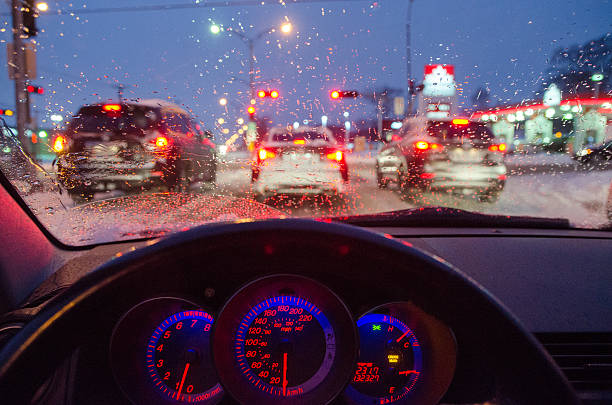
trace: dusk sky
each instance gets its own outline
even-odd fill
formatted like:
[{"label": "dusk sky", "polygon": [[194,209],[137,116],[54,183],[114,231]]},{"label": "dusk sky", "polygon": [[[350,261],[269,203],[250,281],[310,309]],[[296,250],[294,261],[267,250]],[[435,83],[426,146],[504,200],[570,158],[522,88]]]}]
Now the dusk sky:
[{"label": "dusk sky", "polygon": [[[247,47],[238,37],[225,33],[215,36],[210,31],[211,22],[252,35],[288,19],[295,29],[288,36],[277,32],[266,36],[256,46],[258,88],[279,88],[282,98],[258,105],[258,115],[271,117],[278,125],[306,119],[319,120],[321,115],[328,114],[331,123],[340,122],[342,112],[349,111],[352,117],[373,117],[373,107],[364,100],[331,102],[328,95],[332,88],[354,89],[367,92],[383,86],[404,89],[406,81],[405,20],[408,1],[400,0],[315,2],[311,4],[293,4],[289,1],[265,1],[266,5],[210,8],[205,7],[160,11],[59,15],[57,10],[80,9],[86,4],[87,9],[160,4],[187,4],[190,0],[138,1],[50,1],[50,11],[38,19],[38,84],[46,88],[46,95],[36,96],[35,109],[42,120],[57,111],[69,116],[82,105],[116,98],[115,83],[123,83],[126,98],[161,98],[184,105],[211,128],[219,117],[232,122],[244,115],[247,100],[248,60]],[[488,86],[499,103],[516,102],[532,98],[541,81],[551,51],[557,47],[580,43],[612,32],[612,2],[607,0],[539,1],[528,0],[498,1],[414,0],[412,21],[413,75],[420,82],[425,63],[446,63],[455,65],[456,79],[461,86],[460,101],[467,103],[478,86]],[[0,58],[4,71],[0,76],[0,107],[13,107],[13,83],[6,76],[6,53],[1,51]],[[4,20],[0,23],[0,43],[11,41],[9,7],[4,1],[0,7]],[[222,96],[230,100],[227,111],[217,103]]]}]

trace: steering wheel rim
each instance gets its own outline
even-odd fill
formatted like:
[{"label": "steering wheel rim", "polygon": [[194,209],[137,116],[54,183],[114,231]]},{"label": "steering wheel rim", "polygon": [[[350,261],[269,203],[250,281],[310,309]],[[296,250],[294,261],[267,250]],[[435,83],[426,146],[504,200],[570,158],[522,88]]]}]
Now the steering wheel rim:
[{"label": "steering wheel rim", "polygon": [[[92,314],[100,314],[100,306],[112,302],[120,288],[128,288],[146,276],[164,282],[163,269],[153,267],[156,263],[195,249],[204,254],[232,246],[257,245],[270,240],[280,243],[289,236],[302,241],[329,241],[352,244],[375,251],[383,262],[395,263],[396,268],[388,271],[404,272],[417,283],[423,283],[434,296],[445,296],[439,291],[452,293],[447,300],[463,305],[465,310],[478,310],[473,316],[487,320],[490,340],[488,347],[483,347],[484,354],[491,356],[491,365],[499,379],[499,390],[504,396],[520,403],[539,403],[578,404],[580,400],[563,374],[542,346],[499,301],[473,280],[443,260],[403,243],[366,230],[346,225],[325,223],[311,220],[287,219],[246,223],[205,225],[171,236],[156,243],[109,261],[77,282],[25,326],[0,352],[0,397],[13,403],[27,403],[36,390],[68,354],[93,332]],[[434,297],[435,302],[428,302],[416,295],[412,301],[417,305],[427,307],[435,315],[443,314],[446,302]],[[459,314],[462,308],[453,308],[448,315]],[[179,268],[179,277],[187,274],[188,270]],[[39,364],[41,358],[46,360],[43,364]],[[66,336],[65,330],[72,331]]]}]

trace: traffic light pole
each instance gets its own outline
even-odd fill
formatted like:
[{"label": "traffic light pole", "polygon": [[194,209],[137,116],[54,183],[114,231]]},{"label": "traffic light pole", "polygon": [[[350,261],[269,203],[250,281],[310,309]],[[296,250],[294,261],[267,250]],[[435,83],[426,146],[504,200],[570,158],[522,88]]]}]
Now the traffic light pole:
[{"label": "traffic light pole", "polygon": [[411,69],[411,28],[412,10],[413,0],[408,0],[408,3],[406,19],[406,59],[407,81],[406,87],[407,95],[407,107],[406,116],[412,115],[413,107],[413,96],[411,93],[411,78],[412,74]]},{"label": "traffic light pole", "polygon": [[28,99],[26,89],[26,65],[24,44],[21,37],[23,30],[23,22],[22,5],[20,0],[12,0],[11,5],[12,9],[13,27],[13,59],[15,75],[15,97],[16,115],[18,139],[25,150],[27,150],[27,141],[25,133],[26,125],[26,121],[29,114],[29,110]]}]

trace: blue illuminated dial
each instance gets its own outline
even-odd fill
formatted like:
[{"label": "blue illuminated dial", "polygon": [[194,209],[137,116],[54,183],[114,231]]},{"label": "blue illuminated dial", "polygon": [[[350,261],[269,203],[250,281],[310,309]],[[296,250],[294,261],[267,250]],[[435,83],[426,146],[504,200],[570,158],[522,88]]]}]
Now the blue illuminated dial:
[{"label": "blue illuminated dial", "polygon": [[377,314],[367,314],[360,318],[357,323],[360,337],[360,353],[357,363],[355,372],[346,393],[354,402],[363,404],[378,403],[392,403],[406,398],[415,386],[422,371],[423,364],[421,347],[417,338],[409,327],[401,321],[389,315]]},{"label": "blue illuminated dial", "polygon": [[149,375],[154,386],[164,395],[171,399],[179,402],[216,403],[221,397],[222,389],[217,380],[210,353],[210,335],[213,322],[213,317],[206,312],[198,310],[191,310],[177,313],[167,318],[156,328],[148,342],[146,354],[146,364]]},{"label": "blue illuminated dial", "polygon": [[258,389],[273,396],[284,397],[298,396],[307,393],[319,385],[327,376],[333,364],[336,353],[336,338],[333,328],[324,313],[313,304],[301,298],[293,296],[275,296],[256,305],[247,313],[239,324],[234,343],[235,356],[239,369],[245,378]]}]

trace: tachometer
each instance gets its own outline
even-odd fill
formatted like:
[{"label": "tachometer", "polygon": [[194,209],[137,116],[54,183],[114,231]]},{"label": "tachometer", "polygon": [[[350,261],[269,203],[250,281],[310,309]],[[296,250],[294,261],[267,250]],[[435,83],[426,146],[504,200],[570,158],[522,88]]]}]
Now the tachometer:
[{"label": "tachometer", "polygon": [[312,404],[324,404],[332,400],[340,391],[350,378],[356,356],[357,342],[356,330],[350,314],[342,302],[328,289],[312,280],[296,276],[285,275],[263,278],[241,289],[226,305],[219,316],[213,336],[213,352],[220,379],[226,389],[242,403]]},{"label": "tachometer", "polygon": [[213,317],[206,312],[199,310],[192,310],[179,312],[168,317],[155,329],[147,345],[146,362],[148,373],[156,388],[170,399],[182,402],[209,402],[222,393],[222,389],[217,381],[209,350],[210,346],[210,333],[213,321]]}]

